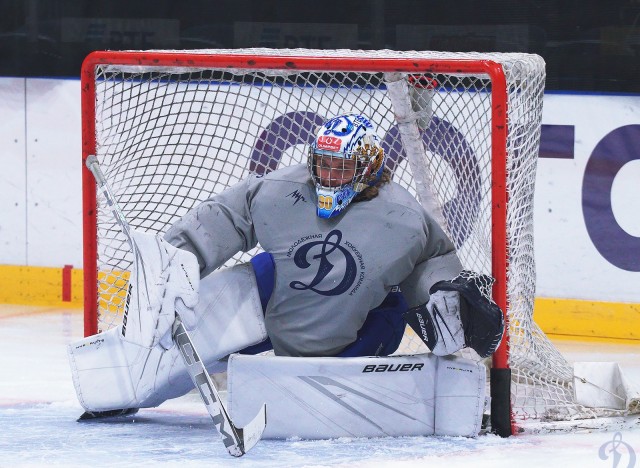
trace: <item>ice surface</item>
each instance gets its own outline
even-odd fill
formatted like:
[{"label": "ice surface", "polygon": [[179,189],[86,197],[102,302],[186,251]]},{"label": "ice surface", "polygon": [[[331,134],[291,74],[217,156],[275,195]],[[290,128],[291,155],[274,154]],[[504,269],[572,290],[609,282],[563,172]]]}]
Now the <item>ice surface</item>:
[{"label": "ice surface", "polygon": [[[615,434],[619,433],[623,443],[616,447],[620,456],[619,467],[630,466],[629,450],[635,450],[636,464],[640,466],[640,417],[560,423],[552,426],[531,426],[526,433],[506,439],[491,435],[480,436],[476,439],[437,437],[362,439],[262,441],[241,459],[234,459],[226,452],[198,396],[192,394],[125,418],[80,423],[75,420],[83,412],[75,396],[66,356],[66,344],[82,336],[82,317],[80,311],[38,307],[0,305],[0,467],[31,466],[147,466],[322,467],[485,467],[516,466],[520,468],[547,466],[614,467],[613,456],[610,452]],[[563,341],[555,343],[571,360],[592,361],[618,361],[631,382],[640,383],[640,344],[579,343]],[[599,451],[604,444],[603,453],[608,459],[600,459]]]}]

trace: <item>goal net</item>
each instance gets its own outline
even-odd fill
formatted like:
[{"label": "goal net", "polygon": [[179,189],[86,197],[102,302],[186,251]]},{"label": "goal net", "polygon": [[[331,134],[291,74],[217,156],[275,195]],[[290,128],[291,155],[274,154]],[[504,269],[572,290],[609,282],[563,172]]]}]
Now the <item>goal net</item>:
[{"label": "goal net", "polygon": [[[264,174],[287,165],[306,163],[306,147],[312,140],[315,128],[329,117],[348,112],[364,113],[376,124],[393,178],[418,198],[443,225],[455,243],[465,269],[494,276],[493,299],[507,312],[510,334],[494,357],[494,367],[512,368],[511,398],[514,418],[573,418],[586,410],[573,402],[572,368],[532,320],[535,286],[533,226],[533,199],[545,76],[544,61],[536,55],[419,52],[286,50],[253,49],[149,52],[93,52],[83,66],[83,158],[95,153],[132,228],[160,233],[201,201],[254,173]],[[100,196],[96,199],[95,183],[86,169],[84,174],[85,286],[86,335],[117,326],[121,319],[132,260],[127,243]],[[429,351],[408,328],[398,353],[415,353]],[[234,256],[226,265],[245,262],[260,251],[260,246],[252,251]]]}]

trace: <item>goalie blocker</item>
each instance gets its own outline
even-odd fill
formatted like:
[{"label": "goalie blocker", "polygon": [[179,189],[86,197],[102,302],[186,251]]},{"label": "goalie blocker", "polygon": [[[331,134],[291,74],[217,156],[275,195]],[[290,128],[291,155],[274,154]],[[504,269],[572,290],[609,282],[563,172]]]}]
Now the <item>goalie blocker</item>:
[{"label": "goalie blocker", "polygon": [[451,354],[465,347],[470,347],[482,358],[490,356],[499,347],[504,331],[504,314],[491,298],[491,287],[494,281],[490,276],[464,270],[451,281],[439,281],[430,288],[430,300],[426,304],[410,309],[405,315],[406,321],[434,354],[442,356]]}]

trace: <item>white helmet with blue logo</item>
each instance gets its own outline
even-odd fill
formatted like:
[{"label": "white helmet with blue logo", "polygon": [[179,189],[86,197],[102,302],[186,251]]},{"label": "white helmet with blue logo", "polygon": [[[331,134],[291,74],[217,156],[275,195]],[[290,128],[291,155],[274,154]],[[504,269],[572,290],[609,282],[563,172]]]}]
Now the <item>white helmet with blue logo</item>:
[{"label": "white helmet with blue logo", "polygon": [[385,155],[373,125],[367,117],[359,114],[345,114],[330,119],[319,128],[314,139],[309,148],[308,159],[308,169],[315,185],[318,198],[317,215],[323,218],[329,218],[340,214],[353,199],[359,193],[369,186],[376,184],[383,172]]}]

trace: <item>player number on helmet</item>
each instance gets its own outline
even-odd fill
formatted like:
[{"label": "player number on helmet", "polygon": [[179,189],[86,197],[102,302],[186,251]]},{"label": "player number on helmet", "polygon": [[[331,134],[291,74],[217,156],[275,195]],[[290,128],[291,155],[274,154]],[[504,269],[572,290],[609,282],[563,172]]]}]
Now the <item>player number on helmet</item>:
[{"label": "player number on helmet", "polygon": [[320,209],[324,209],[329,210],[332,208],[332,198],[328,196],[322,196],[322,195],[318,197],[318,206]]}]

